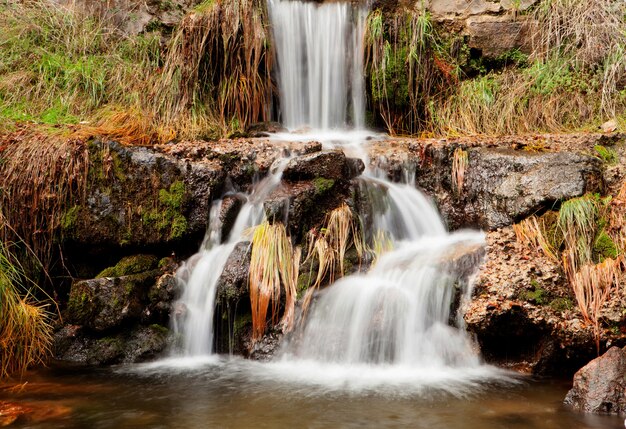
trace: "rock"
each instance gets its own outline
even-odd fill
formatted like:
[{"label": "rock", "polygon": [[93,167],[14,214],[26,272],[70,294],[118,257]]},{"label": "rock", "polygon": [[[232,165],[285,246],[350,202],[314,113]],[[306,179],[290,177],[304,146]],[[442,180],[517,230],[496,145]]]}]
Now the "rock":
[{"label": "rock", "polygon": [[612,119],[602,124],[601,127],[603,133],[612,133],[617,130],[618,125],[616,120]]},{"label": "rock", "polygon": [[118,328],[124,325],[140,319],[146,300],[147,292],[154,283],[160,273],[159,269],[121,277],[105,277],[89,280],[78,281],[72,285],[67,310],[67,321],[100,332]]},{"label": "rock", "polygon": [[273,122],[264,122],[252,124],[247,127],[245,133],[250,137],[256,138],[261,137],[268,137],[270,133],[288,132],[288,130],[281,124],[277,122]]},{"label": "rock", "polygon": [[470,18],[466,22],[469,38],[469,47],[478,50],[484,57],[495,58],[517,48],[526,53],[531,51],[529,31],[529,27],[526,21],[515,18],[511,16],[479,16]]},{"label": "rock", "polygon": [[111,23],[120,31],[128,35],[134,35],[156,28],[163,27],[171,31],[182,19],[186,12],[201,0],[150,0],[146,1],[130,0],[110,0],[105,4],[99,1],[91,0],[53,0],[54,2],[74,10],[104,19]]},{"label": "rock", "polygon": [[56,333],[53,342],[53,354],[56,359],[77,363],[92,365],[106,365],[122,363],[134,363],[152,359],[165,350],[168,344],[168,329],[159,324],[153,324],[148,326],[137,326],[130,331],[120,332],[103,337],[95,337],[81,328],[73,327],[65,327]]},{"label": "rock", "polygon": [[283,177],[288,180],[294,181],[321,178],[336,180],[342,179],[349,180],[362,172],[364,168],[363,164],[357,160],[348,162],[343,152],[339,150],[326,150],[296,157],[289,161],[283,173]]},{"label": "rock", "polygon": [[533,213],[553,207],[555,203],[601,190],[603,185],[601,162],[594,157],[565,152],[549,153],[536,153],[498,149],[481,148],[469,150],[469,163],[466,174],[463,199],[473,207],[473,212],[477,215],[475,220],[478,225],[492,229],[508,225]]},{"label": "rock", "polygon": [[239,211],[245,202],[245,200],[243,196],[239,194],[224,195],[220,208],[219,219],[222,225],[221,234],[222,240],[226,240],[237,218]]},{"label": "rock", "polygon": [[107,268],[99,273],[95,278],[110,277],[120,277],[129,275],[142,273],[157,268],[158,262],[158,257],[151,255],[145,255],[141,254],[139,255],[135,255],[122,258],[115,266]]},{"label": "rock", "polygon": [[573,388],[567,393],[564,403],[580,411],[592,413],[626,414],[626,348],[611,347],[606,353],[590,362],[574,375]]},{"label": "rock", "polygon": [[248,282],[251,252],[251,242],[245,241],[237,244],[228,258],[217,284],[216,301],[223,304],[229,303],[235,306],[240,299],[248,299],[249,286]]},{"label": "rock", "polygon": [[321,223],[328,212],[340,206],[350,193],[350,183],[345,181],[320,177],[311,180],[292,182],[283,181],[279,187],[271,193],[264,203],[264,208],[267,219],[281,221],[286,224],[289,234],[292,238],[299,239],[311,228]]}]

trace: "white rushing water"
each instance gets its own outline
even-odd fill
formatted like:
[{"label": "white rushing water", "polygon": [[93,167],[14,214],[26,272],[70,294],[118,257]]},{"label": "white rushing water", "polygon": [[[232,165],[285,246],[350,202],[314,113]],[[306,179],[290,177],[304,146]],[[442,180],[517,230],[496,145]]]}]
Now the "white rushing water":
[{"label": "white rushing water", "polygon": [[[265,179],[256,184],[250,194],[240,194],[245,200],[225,241],[221,235],[223,225],[220,219],[221,199],[213,204],[210,215],[209,228],[199,251],[181,266],[177,272],[177,278],[183,287],[183,293],[180,299],[174,304],[175,312],[172,322],[174,332],[182,336],[182,354],[188,357],[210,355],[212,351],[214,330],[213,325],[217,284],[229,256],[237,244],[243,240],[246,231],[262,222],[264,217],[263,203],[267,197],[278,185],[288,158],[284,158]],[[175,350],[174,354],[180,354],[181,350]]]},{"label": "white rushing water", "polygon": [[277,61],[282,123],[291,130],[303,127],[318,129],[345,129],[349,123],[356,128],[362,128],[364,115],[363,42],[367,12],[366,6],[343,2],[318,3],[314,2],[282,0],[268,0],[268,8],[272,24]]}]

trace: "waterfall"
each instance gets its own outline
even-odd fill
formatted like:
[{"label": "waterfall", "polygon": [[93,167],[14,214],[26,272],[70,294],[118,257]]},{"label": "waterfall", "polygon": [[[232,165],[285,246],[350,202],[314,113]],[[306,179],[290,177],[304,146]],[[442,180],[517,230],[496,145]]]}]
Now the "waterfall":
[{"label": "waterfall", "polygon": [[209,227],[199,251],[181,266],[177,272],[177,280],[182,285],[183,293],[179,300],[174,304],[175,314],[171,321],[174,332],[181,336],[182,341],[181,348],[174,350],[174,355],[193,356],[211,355],[213,343],[213,325],[216,293],[219,280],[228,258],[238,243],[244,240],[246,231],[262,222],[265,218],[263,204],[266,198],[278,185],[282,176],[282,172],[289,158],[283,158],[265,179],[255,185],[251,193],[240,195],[245,201],[238,213],[232,228],[225,240],[221,237],[222,226],[220,211],[222,203],[221,199],[213,203],[210,214]]},{"label": "waterfall", "polygon": [[[460,297],[471,294],[471,276],[481,261],[485,234],[469,231],[449,234],[436,209],[428,198],[416,189],[414,175],[407,166],[404,183],[393,183],[380,171],[369,166],[360,178],[359,198],[367,203],[360,214],[365,235],[373,248],[377,242],[386,250],[380,253],[369,270],[340,279],[318,294],[301,326],[283,345],[281,362],[298,365],[304,361],[322,365],[339,365],[342,371],[361,366],[425,369],[475,369],[481,367],[479,356],[464,331],[462,321],[454,312]],[[327,136],[329,129],[334,137],[322,141],[326,147],[355,148],[354,128],[364,128],[363,40],[368,7],[345,2],[318,3],[286,0],[268,0],[268,8],[274,34],[283,123],[289,128],[308,127]],[[220,202],[214,204],[209,228],[200,252],[183,265],[177,274],[185,292],[177,304],[182,315],[174,320],[174,328],[183,338],[183,354],[190,356],[211,354],[216,289],[227,258],[246,230],[264,221],[263,201],[279,183],[286,159],[249,194],[228,237],[221,237]],[[366,142],[361,138],[356,151],[368,165]]]},{"label": "waterfall", "polygon": [[314,129],[344,129],[351,123],[356,129],[364,126],[363,73],[363,42],[367,7],[346,2],[333,2],[323,3],[283,0],[268,0],[268,8],[272,24],[278,68],[278,77],[282,123],[291,130],[303,127],[310,127]]},{"label": "waterfall", "polygon": [[[318,363],[349,365],[366,364],[448,368],[476,368],[480,361],[458,319],[451,316],[451,310],[459,295],[470,294],[469,274],[476,269],[481,259],[485,235],[477,232],[448,234],[440,217],[430,201],[415,188],[414,179],[407,168],[405,184],[392,183],[380,172],[367,168],[361,179],[363,196],[372,203],[371,213],[360,213],[362,219],[368,216],[369,240],[383,240],[388,249],[368,272],[343,278],[321,292],[307,317],[304,327],[283,346],[284,361],[312,360]],[[358,129],[364,125],[363,42],[368,7],[345,2],[318,3],[286,0],[268,0],[277,55],[281,108],[284,123],[288,128],[311,127],[326,146],[347,148],[354,145],[354,138],[349,136],[349,124]],[[451,262],[460,250],[469,252],[463,272]],[[332,139],[324,139],[326,130],[335,130]],[[369,165],[365,150],[360,150],[365,163]],[[348,113],[348,99],[353,109]]]}]

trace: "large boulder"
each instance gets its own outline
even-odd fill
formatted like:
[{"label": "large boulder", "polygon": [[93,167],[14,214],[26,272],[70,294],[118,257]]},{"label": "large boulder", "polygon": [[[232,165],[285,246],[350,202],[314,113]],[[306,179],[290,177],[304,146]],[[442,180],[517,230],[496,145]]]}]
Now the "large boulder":
[{"label": "large boulder", "polygon": [[590,362],[575,374],[572,388],[568,393],[564,402],[578,411],[593,413],[626,414],[626,348],[612,347],[606,353]]},{"label": "large boulder", "polygon": [[600,191],[602,184],[602,175],[601,162],[596,158],[575,153],[561,152],[536,153],[503,149],[477,148],[469,151],[469,159],[465,179],[465,186],[462,192],[465,201],[472,206],[478,222],[481,226],[493,229],[511,224],[531,214],[548,208],[561,201],[584,195],[587,192]]},{"label": "large boulder", "polygon": [[[415,172],[416,185],[435,200],[437,206],[449,228],[477,227],[492,230],[510,225],[531,214],[554,208],[562,201],[583,195],[588,192],[600,192],[604,188],[603,165],[598,158],[584,154],[577,150],[567,150],[535,152],[511,148],[511,140],[505,138],[484,140],[476,138],[458,143],[444,140],[398,140],[379,143],[370,149],[371,164],[385,171],[392,180],[405,180],[406,171]],[[466,164],[457,163],[463,171],[455,171],[455,156],[459,157],[459,153],[465,154]],[[457,172],[463,179],[461,190],[456,186],[453,178]],[[590,136],[587,147],[597,144],[598,137]]]}]

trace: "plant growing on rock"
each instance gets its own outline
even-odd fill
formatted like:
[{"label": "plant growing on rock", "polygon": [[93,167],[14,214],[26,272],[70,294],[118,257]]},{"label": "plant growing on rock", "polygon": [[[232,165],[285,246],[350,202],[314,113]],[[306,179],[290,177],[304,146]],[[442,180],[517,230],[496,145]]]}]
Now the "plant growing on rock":
[{"label": "plant growing on rock", "polygon": [[[626,268],[623,243],[618,246],[606,231],[610,231],[617,236],[622,235],[623,213],[617,213],[621,205],[613,205],[611,198],[603,199],[596,195],[589,194],[563,202],[556,216],[546,214],[540,218],[533,216],[514,226],[515,233],[519,242],[535,249],[541,249],[545,255],[562,264],[563,270],[573,291],[580,312],[584,320],[593,326],[598,354],[600,350],[601,327],[600,322],[603,308],[615,292],[623,272]],[[551,241],[550,234],[560,237]],[[616,198],[620,199],[621,191]]]},{"label": "plant growing on rock", "polygon": [[469,163],[468,152],[460,148],[456,148],[453,154],[452,171],[452,182],[454,190],[457,195],[462,195],[465,179],[465,174]]},{"label": "plant growing on rock", "polygon": [[300,261],[300,247],[294,248],[283,224],[278,223],[274,224],[265,222],[255,228],[253,233],[249,280],[253,332],[252,337],[253,341],[258,341],[265,332],[267,321],[267,312],[271,302],[271,318],[272,324],[276,324],[278,318],[281,295],[281,283],[284,288],[286,297],[285,308],[281,323],[284,332],[292,329],[295,315],[296,288]]}]

